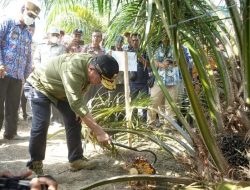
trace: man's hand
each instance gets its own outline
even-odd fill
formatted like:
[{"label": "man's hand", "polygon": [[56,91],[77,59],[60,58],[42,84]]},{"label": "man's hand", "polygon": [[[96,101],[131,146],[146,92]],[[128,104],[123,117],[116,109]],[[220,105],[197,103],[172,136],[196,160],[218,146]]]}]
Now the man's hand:
[{"label": "man's hand", "polygon": [[56,190],[58,189],[58,185],[56,181],[52,178],[44,176],[36,178],[34,178],[32,179],[30,183],[31,185],[31,190],[41,190],[42,185],[44,185],[48,186],[48,190]]},{"label": "man's hand", "polygon": [[81,117],[81,119],[91,130],[95,136],[96,136],[97,140],[101,145],[106,146],[109,144],[110,144],[110,138],[108,134],[103,130],[101,126],[96,123],[96,121],[95,121],[90,113],[89,113],[83,117]]},{"label": "man's hand", "polygon": [[[32,181],[31,179],[30,184],[31,190],[40,190],[42,189],[42,185],[44,185],[48,187],[48,190],[57,190],[58,186],[58,184],[52,177],[48,176],[42,176],[40,177],[32,178]],[[31,175],[32,175],[32,171],[30,170],[19,173],[17,173],[13,174],[13,173],[7,170],[7,171],[0,172],[0,177],[14,178],[17,177],[21,179],[25,179]]]},{"label": "man's hand", "polygon": [[2,65],[0,65],[0,78],[4,78],[6,74],[6,70],[4,66]]},{"label": "man's hand", "polygon": [[144,66],[148,66],[149,64],[149,63],[144,57],[140,56],[138,59]]},{"label": "man's hand", "polygon": [[79,44],[79,40],[75,39],[73,39],[69,45],[69,47],[72,47],[80,45]]},{"label": "man's hand", "polygon": [[32,176],[32,171],[31,170],[25,171],[20,172],[22,173],[16,173],[14,174],[8,170],[1,172],[0,173],[0,177],[19,177],[24,179],[30,176],[31,174]]},{"label": "man's hand", "polygon": [[104,132],[105,133],[97,134],[96,135],[97,140],[101,145],[105,145],[103,146],[110,144],[110,138],[108,134]]}]

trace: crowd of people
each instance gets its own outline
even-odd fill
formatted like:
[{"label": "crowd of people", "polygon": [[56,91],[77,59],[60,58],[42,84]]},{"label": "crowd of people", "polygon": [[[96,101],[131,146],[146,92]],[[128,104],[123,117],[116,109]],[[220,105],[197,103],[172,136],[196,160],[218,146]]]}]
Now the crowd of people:
[{"label": "crowd of people", "polygon": [[[49,125],[59,125],[65,127],[68,150],[68,157],[70,169],[74,171],[82,169],[93,169],[97,164],[95,160],[89,160],[83,156],[83,149],[81,139],[81,122],[85,123],[92,131],[101,145],[106,145],[110,143],[110,137],[93,118],[86,104],[102,88],[109,90],[116,90],[116,93],[124,93],[123,71],[119,71],[118,62],[108,53],[112,51],[125,51],[137,53],[137,71],[129,71],[130,96],[133,101],[140,93],[152,98],[152,107],[164,109],[174,116],[157,82],[148,82],[153,75],[147,53],[141,50],[141,35],[137,33],[126,33],[116,37],[114,45],[108,51],[102,46],[103,34],[100,30],[94,30],[89,44],[84,43],[83,31],[79,29],[74,30],[70,41],[65,40],[65,32],[56,28],[51,28],[41,42],[35,45],[32,42],[32,37],[35,31],[35,20],[40,12],[40,5],[34,0],[28,0],[22,8],[19,18],[8,18],[0,22],[0,118],[0,129],[4,126],[3,138],[9,140],[19,140],[17,120],[20,106],[21,104],[23,119],[32,118],[32,124],[29,141],[29,147],[30,159],[27,164],[28,168],[38,174],[43,174],[43,162],[45,155],[47,134]],[[180,72],[171,51],[167,51],[169,45],[161,41],[157,50],[153,61],[170,94],[175,102],[178,93],[183,89]],[[141,119],[153,127],[157,126],[156,112],[143,109]],[[192,69],[192,60],[187,48],[183,46],[190,69]],[[28,115],[26,108],[27,98],[30,103],[32,114]],[[135,109],[134,114],[138,114]]]}]

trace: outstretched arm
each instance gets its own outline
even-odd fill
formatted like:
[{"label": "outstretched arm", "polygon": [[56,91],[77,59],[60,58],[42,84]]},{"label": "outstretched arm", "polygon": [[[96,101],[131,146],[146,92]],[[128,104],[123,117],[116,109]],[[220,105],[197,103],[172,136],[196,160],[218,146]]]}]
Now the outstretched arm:
[{"label": "outstretched arm", "polygon": [[104,145],[105,145],[109,144],[110,138],[109,136],[102,128],[94,119],[90,113],[86,114],[85,116],[81,117],[81,120],[92,130],[98,141],[100,143]]}]

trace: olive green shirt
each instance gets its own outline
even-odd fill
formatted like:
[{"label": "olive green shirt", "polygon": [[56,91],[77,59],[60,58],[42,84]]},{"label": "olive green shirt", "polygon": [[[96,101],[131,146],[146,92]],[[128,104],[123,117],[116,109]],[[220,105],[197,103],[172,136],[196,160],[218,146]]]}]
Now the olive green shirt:
[{"label": "olive green shirt", "polygon": [[58,100],[68,101],[71,108],[78,116],[82,116],[86,115],[89,111],[86,105],[83,94],[87,91],[87,87],[89,86],[88,75],[88,65],[91,59],[89,55],[85,54],[81,54],[64,54],[56,57],[50,60],[46,63],[36,68],[28,78],[27,80],[34,88],[42,93],[48,97],[53,103],[57,104]]}]

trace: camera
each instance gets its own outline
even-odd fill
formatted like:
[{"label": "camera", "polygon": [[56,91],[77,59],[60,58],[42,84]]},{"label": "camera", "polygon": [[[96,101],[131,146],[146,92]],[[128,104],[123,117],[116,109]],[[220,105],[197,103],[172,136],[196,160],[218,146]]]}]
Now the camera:
[{"label": "camera", "polygon": [[[1,177],[0,180],[0,190],[30,190],[31,184],[30,185],[30,180],[28,179],[23,179],[19,177],[14,177],[8,178],[10,177]],[[41,185],[41,190],[48,190],[48,186],[46,185]]]}]

